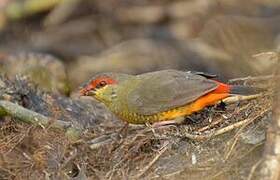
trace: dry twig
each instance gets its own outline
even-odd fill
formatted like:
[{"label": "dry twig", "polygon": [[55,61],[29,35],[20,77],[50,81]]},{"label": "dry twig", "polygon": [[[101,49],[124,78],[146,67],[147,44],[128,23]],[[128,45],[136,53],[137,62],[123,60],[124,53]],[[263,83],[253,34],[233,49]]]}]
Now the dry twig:
[{"label": "dry twig", "polygon": [[169,143],[165,144],[164,146],[154,158],[140,173],[135,176],[135,179],[138,179],[144,175],[155,163],[168,148]]},{"label": "dry twig", "polygon": [[0,100],[0,116],[10,116],[16,118],[16,119],[26,123],[38,125],[44,128],[48,126],[59,129],[67,130],[68,135],[71,137],[76,137],[77,134],[79,134],[80,130],[73,128],[71,122],[69,122],[58,120],[54,120],[51,118],[45,116],[36,112],[32,111],[14,103],[8,101],[2,100]]},{"label": "dry twig", "polygon": [[52,127],[63,129],[66,129],[70,127],[72,123],[59,120],[53,121],[50,118],[46,117],[43,115],[30,110],[18,105],[8,101],[2,101],[4,100],[0,101],[0,114],[3,115],[8,115],[18,119],[26,123],[35,124],[43,126],[49,125],[51,121],[52,123]]},{"label": "dry twig", "polygon": [[231,79],[228,81],[231,83],[238,82],[242,81],[240,82],[253,81],[263,81],[272,80],[274,76],[272,75],[268,75],[266,76],[262,76],[250,77],[252,76],[239,78]]},{"label": "dry twig", "polygon": [[227,98],[222,101],[227,104],[232,104],[238,102],[246,101],[250,100],[255,99],[262,96],[262,94],[255,94],[257,95],[243,96],[239,96],[235,95],[237,96],[232,96]]},{"label": "dry twig", "polygon": [[256,169],[260,164],[262,161],[263,160],[259,160],[251,169],[249,176],[248,176],[247,180],[251,180]]},{"label": "dry twig", "polygon": [[193,134],[186,132],[184,133],[184,137],[194,140],[204,140],[220,135],[245,125],[246,126],[251,123],[258,119],[260,117],[261,117],[269,111],[270,111],[270,109],[266,109],[264,110],[256,116],[255,117],[246,119],[242,121],[237,122],[223,128],[219,129],[214,132],[208,134],[198,135]]}]

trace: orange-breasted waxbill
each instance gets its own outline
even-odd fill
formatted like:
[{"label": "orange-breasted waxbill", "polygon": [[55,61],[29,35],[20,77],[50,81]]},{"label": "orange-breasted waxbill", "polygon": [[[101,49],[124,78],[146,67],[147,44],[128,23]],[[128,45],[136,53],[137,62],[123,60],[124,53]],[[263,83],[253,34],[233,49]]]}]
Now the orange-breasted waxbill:
[{"label": "orange-breasted waxbill", "polygon": [[81,89],[80,94],[83,96],[91,96],[103,103],[115,114],[121,119],[129,123],[137,124],[165,122],[176,122],[176,119],[184,117],[200,110],[207,106],[212,105],[229,96],[234,94],[247,95],[256,93],[253,88],[244,86],[234,86],[222,83],[212,79],[206,75],[198,73],[185,72],[176,70],[163,70],[137,75],[133,75],[118,73],[104,73],[96,75],[86,86]]}]

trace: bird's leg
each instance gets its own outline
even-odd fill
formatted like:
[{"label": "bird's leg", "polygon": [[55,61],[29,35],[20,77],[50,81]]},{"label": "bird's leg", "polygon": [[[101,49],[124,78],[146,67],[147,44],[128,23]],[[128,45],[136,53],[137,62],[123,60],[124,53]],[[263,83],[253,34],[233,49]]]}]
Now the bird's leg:
[{"label": "bird's leg", "polygon": [[186,124],[198,124],[202,122],[207,116],[208,118],[208,108],[210,107],[206,108],[203,110],[199,112],[194,112],[193,114],[186,116],[185,115],[185,120]]},{"label": "bird's leg", "polygon": [[160,126],[173,125],[182,124],[184,121],[185,120],[184,117],[181,117],[171,120],[156,122],[152,124],[152,127],[155,128],[162,127]]},{"label": "bird's leg", "polygon": [[188,119],[190,123],[192,124],[196,124],[200,121],[196,119],[199,119],[196,117],[194,118],[190,116],[186,116],[185,118],[187,121]]}]

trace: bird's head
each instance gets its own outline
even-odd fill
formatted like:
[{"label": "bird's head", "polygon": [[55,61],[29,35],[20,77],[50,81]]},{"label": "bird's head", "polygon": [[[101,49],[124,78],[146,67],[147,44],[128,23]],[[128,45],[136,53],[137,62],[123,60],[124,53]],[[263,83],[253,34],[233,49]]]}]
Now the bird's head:
[{"label": "bird's head", "polygon": [[128,79],[132,76],[127,74],[113,73],[103,73],[97,75],[93,78],[82,88],[81,87],[80,94],[82,96],[90,96],[106,104],[112,102],[113,99],[116,98],[117,94],[116,94],[119,84]]}]

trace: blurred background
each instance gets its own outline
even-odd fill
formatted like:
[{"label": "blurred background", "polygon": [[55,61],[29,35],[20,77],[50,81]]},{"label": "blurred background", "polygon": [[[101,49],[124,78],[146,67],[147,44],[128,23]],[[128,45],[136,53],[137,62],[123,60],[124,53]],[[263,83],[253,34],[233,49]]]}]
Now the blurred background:
[{"label": "blurred background", "polygon": [[[276,50],[280,47],[280,0],[274,0],[183,0],[65,0],[0,0],[0,61],[1,71],[12,75],[18,73],[29,73],[31,77],[41,78],[38,82],[48,82],[45,88],[68,94],[71,89],[76,89],[84,82],[98,72],[109,71],[125,72],[135,74],[151,71],[171,68],[183,70],[203,71],[218,75],[220,79],[224,80],[241,76],[271,74],[273,70],[273,61],[265,61],[252,56],[259,53]],[[52,84],[52,75],[55,82]],[[33,74],[34,69],[38,72]]]}]

